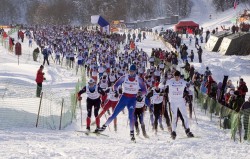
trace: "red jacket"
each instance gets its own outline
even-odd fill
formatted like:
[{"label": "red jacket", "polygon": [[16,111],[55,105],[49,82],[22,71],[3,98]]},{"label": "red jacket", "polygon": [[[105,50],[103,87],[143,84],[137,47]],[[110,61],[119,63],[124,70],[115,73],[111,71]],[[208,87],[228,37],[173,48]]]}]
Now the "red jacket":
[{"label": "red jacket", "polygon": [[246,95],[246,92],[249,92],[245,89],[247,89],[246,83],[244,82],[240,82],[238,89],[238,90],[241,96],[242,95]]},{"label": "red jacket", "polygon": [[21,31],[19,31],[19,36],[22,38],[24,38],[24,33]]},{"label": "red jacket", "polygon": [[210,74],[208,77],[208,80],[206,84],[207,92],[205,92],[209,95],[211,92],[211,87],[212,83],[214,83],[215,82]]},{"label": "red jacket", "polygon": [[37,71],[36,82],[38,83],[42,83],[44,79],[44,72],[43,74],[42,69],[40,69]]}]

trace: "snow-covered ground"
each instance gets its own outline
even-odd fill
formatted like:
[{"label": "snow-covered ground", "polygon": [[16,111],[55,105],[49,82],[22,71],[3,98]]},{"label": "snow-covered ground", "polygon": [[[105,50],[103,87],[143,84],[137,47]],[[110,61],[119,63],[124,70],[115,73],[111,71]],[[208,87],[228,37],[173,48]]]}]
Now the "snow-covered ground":
[{"label": "snow-covered ground", "polygon": [[[146,129],[150,139],[144,139],[142,135],[136,136],[137,144],[131,143],[129,135],[129,127],[127,124],[127,111],[118,115],[118,129],[117,133],[113,131],[113,123],[110,124],[110,131],[108,127],[105,133],[110,137],[92,135],[88,136],[80,133],[76,133],[75,130],[84,130],[85,126],[80,126],[80,112],[78,108],[77,113],[77,120],[71,125],[63,130],[50,130],[38,128],[9,128],[0,130],[0,158],[85,158],[104,158],[111,159],[115,158],[142,159],[176,158],[219,159],[224,158],[235,159],[245,159],[249,158],[250,149],[248,143],[233,142],[230,138],[230,133],[219,128],[217,121],[211,121],[195,104],[195,106],[198,123],[197,125],[194,119],[190,119],[191,130],[197,138],[187,139],[180,122],[178,123],[177,132],[177,138],[174,142],[170,138],[170,133],[166,131],[160,131],[156,136],[149,125],[149,113],[146,111],[145,118]],[[27,38],[23,46],[23,54],[20,58],[20,64],[17,66],[17,57],[0,46],[0,91],[6,88],[2,88],[2,84],[8,81],[15,81],[29,87],[35,87],[35,78],[36,72],[42,62],[33,62],[31,53],[35,47],[28,48]],[[195,61],[192,63],[199,72],[203,72],[206,66],[209,66],[216,80],[221,82],[223,75],[230,75],[229,78],[233,80],[235,84],[239,76],[243,77],[250,88],[250,56],[239,57],[235,56],[223,56],[218,53],[205,52],[203,55],[203,63],[199,65],[197,54],[195,54]],[[73,88],[80,77],[75,75],[74,71],[57,66],[53,64],[50,66],[45,66],[45,73],[47,80],[44,84],[44,89],[51,88],[59,94],[64,93],[69,93]],[[137,45],[145,50],[150,54],[152,48],[160,48],[167,49],[160,40],[155,40],[151,35],[145,41]],[[216,25],[220,23],[225,14],[217,14],[217,21],[213,19]],[[83,101],[83,124],[85,124],[86,111],[85,104]],[[199,0],[201,6],[207,5],[209,1]],[[211,26],[210,21],[206,22],[204,19],[203,26]],[[193,49],[194,44],[188,45],[189,49]],[[29,96],[35,96],[35,92],[30,92]],[[102,125],[106,120],[104,116],[101,121]],[[23,109],[21,108],[15,108],[15,105],[10,105],[15,109]],[[187,39],[183,40],[188,44]],[[95,126],[90,128],[94,130]],[[33,107],[28,105],[26,107]]]}]

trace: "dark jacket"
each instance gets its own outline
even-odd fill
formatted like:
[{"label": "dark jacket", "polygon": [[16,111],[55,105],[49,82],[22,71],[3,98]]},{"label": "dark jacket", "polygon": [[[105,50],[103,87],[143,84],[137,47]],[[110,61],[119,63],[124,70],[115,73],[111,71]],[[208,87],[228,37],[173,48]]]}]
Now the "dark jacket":
[{"label": "dark jacket", "polygon": [[240,82],[240,84],[238,88],[239,94],[242,95],[246,95],[246,92],[248,92],[248,89],[245,82]]}]

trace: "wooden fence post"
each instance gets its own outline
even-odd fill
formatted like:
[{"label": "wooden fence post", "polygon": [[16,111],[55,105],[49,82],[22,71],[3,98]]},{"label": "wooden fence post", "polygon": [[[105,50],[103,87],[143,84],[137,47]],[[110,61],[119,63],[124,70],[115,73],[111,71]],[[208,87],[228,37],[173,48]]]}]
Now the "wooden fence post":
[{"label": "wooden fence post", "polygon": [[61,130],[62,117],[63,107],[64,101],[64,97],[62,100],[61,112],[60,117],[60,121],[59,130]]},{"label": "wooden fence post", "polygon": [[40,114],[40,110],[43,96],[43,92],[41,92],[41,94],[39,106],[37,118],[36,125],[36,127],[38,127],[38,123]]}]

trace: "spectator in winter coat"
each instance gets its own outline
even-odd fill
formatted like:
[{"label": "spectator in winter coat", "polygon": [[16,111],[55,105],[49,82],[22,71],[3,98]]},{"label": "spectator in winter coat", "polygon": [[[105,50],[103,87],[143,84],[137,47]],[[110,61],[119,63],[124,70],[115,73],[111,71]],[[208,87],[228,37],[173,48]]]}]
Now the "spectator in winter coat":
[{"label": "spectator in winter coat", "polygon": [[200,90],[203,94],[206,94],[207,90],[206,86],[207,80],[205,77],[204,79],[201,83]]},{"label": "spectator in winter coat", "polygon": [[127,37],[128,39],[127,38],[128,42],[129,42],[131,38],[131,34],[129,32]]},{"label": "spectator in winter coat", "polygon": [[183,68],[187,71],[189,72],[190,70],[190,63],[189,65],[188,60],[185,60],[185,66],[181,67],[182,68]]},{"label": "spectator in winter coat", "polygon": [[136,34],[134,33],[133,32],[132,36],[134,43],[136,39]]},{"label": "spectator in winter coat", "polygon": [[146,32],[143,32],[143,40],[147,39],[146,38]]},{"label": "spectator in winter coat", "polygon": [[190,66],[189,74],[190,76],[189,78],[191,81],[194,74],[195,70],[193,65]]},{"label": "spectator in winter coat", "polygon": [[44,48],[42,53],[44,57],[43,66],[45,63],[46,60],[48,65],[49,65],[48,56],[49,58],[49,53],[47,48]]},{"label": "spectator in winter coat", "polygon": [[203,50],[202,49],[200,45],[198,49],[197,48],[198,52],[197,51],[198,55],[199,63],[202,63],[202,54]]},{"label": "spectator in winter coat", "polygon": [[207,92],[206,92],[208,96],[209,96],[215,99],[216,97],[217,90],[218,86],[217,88],[217,84],[213,79],[211,75],[209,77],[208,75],[208,80],[205,86],[206,86],[207,90]]},{"label": "spectator in winter coat", "polygon": [[44,67],[42,64],[37,72],[36,79],[37,86],[36,93],[37,98],[38,96],[39,98],[42,90],[42,84],[44,80],[46,80],[45,76],[44,78],[44,74],[43,71]]},{"label": "spectator in winter coat", "polygon": [[33,55],[33,60],[36,61],[37,61],[38,54],[40,53],[38,46],[35,50],[34,48]]},{"label": "spectator in winter coat", "polygon": [[195,37],[195,47],[198,47],[199,45],[199,41],[198,37]]},{"label": "spectator in winter coat", "polygon": [[14,44],[15,46],[14,42],[14,38],[9,37],[9,49],[12,53],[13,52]]},{"label": "spectator in winter coat", "polygon": [[232,95],[229,99],[229,106],[234,110],[237,112],[239,112],[241,107],[244,102],[242,98],[239,93],[239,91],[235,91],[233,97]]},{"label": "spectator in winter coat", "polygon": [[245,96],[248,91],[248,89],[245,82],[244,82],[243,78],[241,78],[239,83],[239,87],[238,88],[239,94],[241,97],[241,99],[242,97],[245,102]]},{"label": "spectator in winter coat", "polygon": [[203,36],[201,34],[200,38],[200,42],[203,43]]},{"label": "spectator in winter coat", "polygon": [[183,50],[181,56],[182,54],[182,59],[184,63],[187,59],[188,54],[186,50]]},{"label": "spectator in winter coat", "polygon": [[19,31],[18,35],[20,35],[17,37],[20,37],[23,43],[24,39],[24,32],[20,31]]},{"label": "spectator in winter coat", "polygon": [[216,97],[217,101],[221,101],[220,100],[222,89],[222,82],[220,82],[219,81],[218,86]]},{"label": "spectator in winter coat", "polygon": [[140,42],[141,42],[142,35],[140,31],[138,34],[139,43]]},{"label": "spectator in winter coat", "polygon": [[194,59],[194,53],[192,49],[189,57],[191,61],[192,63]]},{"label": "spectator in winter coat", "polygon": [[211,70],[210,72],[209,67],[206,67],[206,71],[204,73],[204,77],[206,78],[210,75],[212,75]]}]

